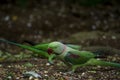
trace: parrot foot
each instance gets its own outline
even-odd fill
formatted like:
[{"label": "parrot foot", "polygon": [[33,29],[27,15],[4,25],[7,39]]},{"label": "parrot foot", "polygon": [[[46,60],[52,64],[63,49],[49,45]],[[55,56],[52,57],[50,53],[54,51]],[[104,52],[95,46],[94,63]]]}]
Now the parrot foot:
[{"label": "parrot foot", "polygon": [[54,57],[55,59],[55,55],[53,54],[49,56],[48,61],[50,64],[54,64],[53,59]]},{"label": "parrot foot", "polygon": [[49,64],[53,65],[55,63],[53,61],[49,61],[48,60]]}]

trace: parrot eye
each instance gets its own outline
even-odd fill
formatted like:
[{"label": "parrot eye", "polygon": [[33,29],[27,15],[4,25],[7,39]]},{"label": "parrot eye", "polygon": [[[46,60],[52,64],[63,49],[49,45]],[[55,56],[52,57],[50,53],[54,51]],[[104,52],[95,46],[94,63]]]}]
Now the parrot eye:
[{"label": "parrot eye", "polygon": [[47,49],[48,54],[52,54],[53,52],[54,51],[50,48]]}]

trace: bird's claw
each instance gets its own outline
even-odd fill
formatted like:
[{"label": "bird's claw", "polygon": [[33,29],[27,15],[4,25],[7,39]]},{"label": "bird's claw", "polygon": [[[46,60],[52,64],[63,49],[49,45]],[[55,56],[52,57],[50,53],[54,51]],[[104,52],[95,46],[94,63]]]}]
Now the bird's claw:
[{"label": "bird's claw", "polygon": [[54,53],[53,55],[50,55],[48,59],[48,62],[53,65],[54,64],[53,59],[55,57]]},{"label": "bird's claw", "polygon": [[47,61],[52,65],[55,63],[52,61]]}]

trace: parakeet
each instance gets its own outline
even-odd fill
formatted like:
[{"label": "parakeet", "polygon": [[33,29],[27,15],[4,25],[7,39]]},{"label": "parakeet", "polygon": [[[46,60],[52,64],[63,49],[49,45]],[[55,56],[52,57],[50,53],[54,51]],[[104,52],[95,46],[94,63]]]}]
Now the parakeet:
[{"label": "parakeet", "polygon": [[64,44],[60,42],[55,41],[55,42],[48,43],[35,45],[33,46],[29,46],[13,42],[3,39],[0,39],[0,41],[9,43],[20,47],[26,49],[30,50],[43,56],[44,57],[48,58],[48,61],[52,63],[54,62],[52,62],[53,58],[61,59],[60,60],[64,62],[66,63],[64,64],[71,65],[72,70],[70,71],[73,72],[77,69],[75,68],[77,68],[81,66],[92,65],[108,66],[116,67],[120,68],[120,64],[118,63],[109,62],[100,60],[98,60],[96,59],[100,57],[98,55],[93,53],[89,51],[80,51],[79,49],[80,47],[78,45]]},{"label": "parakeet", "polygon": [[[52,65],[53,63],[53,61],[51,61],[55,58],[55,54],[49,54],[53,51],[50,49],[48,49],[48,47],[49,43],[36,44],[36,45],[31,46],[20,44],[15,42],[9,41],[5,39],[0,39],[1,42],[4,42],[18,46],[22,48],[27,49],[36,53],[42,56],[43,57],[48,58],[48,60]],[[80,46],[76,45],[69,44],[65,44],[70,47],[78,50],[79,48],[80,50]]]},{"label": "parakeet", "polygon": [[50,49],[47,53],[47,50],[48,44],[43,44],[34,46],[30,46],[17,43],[3,39],[0,39],[1,42],[4,42],[15,45],[22,48],[27,49],[34,52],[35,53],[36,53],[42,56],[43,57],[48,58],[48,61],[51,63],[53,63],[52,60],[53,59],[55,54],[48,54],[51,53]]},{"label": "parakeet", "polygon": [[48,46],[48,50],[54,51],[52,53],[56,55],[57,57],[57,59],[59,59],[66,63],[67,65],[71,65],[72,71],[71,69],[72,74],[76,69],[77,68],[81,66],[91,65],[95,65],[106,66],[116,67],[120,68],[120,64],[118,63],[109,62],[96,59],[100,57],[96,55],[91,52],[87,51],[81,51],[77,50],[65,45],[66,44],[64,44],[60,42],[51,42]]}]

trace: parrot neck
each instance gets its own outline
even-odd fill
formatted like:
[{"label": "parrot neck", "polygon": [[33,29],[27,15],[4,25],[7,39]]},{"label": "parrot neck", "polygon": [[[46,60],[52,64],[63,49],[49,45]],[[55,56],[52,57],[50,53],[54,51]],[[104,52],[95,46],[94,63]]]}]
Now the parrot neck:
[{"label": "parrot neck", "polygon": [[63,47],[63,49],[61,53],[61,54],[65,52],[67,47],[66,46],[65,44]]},{"label": "parrot neck", "polygon": [[64,44],[63,49],[59,55],[58,55],[60,59],[64,60],[64,58],[67,53],[68,52],[66,52],[68,47],[65,45]]}]

